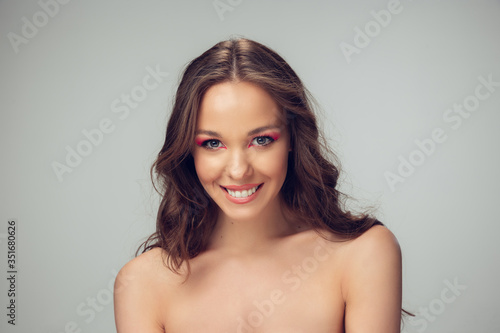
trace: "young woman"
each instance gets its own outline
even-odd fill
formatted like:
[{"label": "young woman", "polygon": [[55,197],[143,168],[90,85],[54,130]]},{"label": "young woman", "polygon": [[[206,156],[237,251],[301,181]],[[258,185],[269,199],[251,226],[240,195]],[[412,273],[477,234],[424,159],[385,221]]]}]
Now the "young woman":
[{"label": "young woman", "polygon": [[401,252],[396,238],[383,224],[369,214],[355,215],[343,209],[345,195],[336,190],[339,171],[320,135],[307,90],[285,60],[266,46],[247,39],[233,39],[216,44],[188,65],[181,80],[167,128],[165,142],[151,170],[156,172],[162,198],[157,219],[157,230],[143,245],[143,253],[122,267],[115,283],[115,316],[118,333],[273,332],[355,333],[359,332],[382,333],[400,332],[402,287]]}]

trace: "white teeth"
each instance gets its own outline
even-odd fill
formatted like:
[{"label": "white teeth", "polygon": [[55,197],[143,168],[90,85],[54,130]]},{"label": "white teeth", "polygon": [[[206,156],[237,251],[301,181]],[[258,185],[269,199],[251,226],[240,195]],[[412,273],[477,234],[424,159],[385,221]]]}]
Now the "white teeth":
[{"label": "white teeth", "polygon": [[226,189],[229,194],[233,197],[240,198],[244,198],[249,196],[253,194],[257,190],[258,186],[248,190],[238,191],[233,191],[229,189]]}]

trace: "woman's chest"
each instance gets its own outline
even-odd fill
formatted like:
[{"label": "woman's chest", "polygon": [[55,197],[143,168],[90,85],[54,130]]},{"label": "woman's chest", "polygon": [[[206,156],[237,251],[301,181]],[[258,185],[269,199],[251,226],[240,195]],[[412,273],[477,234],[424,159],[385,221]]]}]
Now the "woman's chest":
[{"label": "woman's chest", "polygon": [[170,295],[164,315],[165,332],[206,332],[274,332],[298,332],[343,332],[344,303],[340,289],[340,280],[339,273],[325,262],[321,262],[313,257],[306,259],[287,263],[270,263],[250,266],[230,264],[195,272],[186,283],[178,286]]}]

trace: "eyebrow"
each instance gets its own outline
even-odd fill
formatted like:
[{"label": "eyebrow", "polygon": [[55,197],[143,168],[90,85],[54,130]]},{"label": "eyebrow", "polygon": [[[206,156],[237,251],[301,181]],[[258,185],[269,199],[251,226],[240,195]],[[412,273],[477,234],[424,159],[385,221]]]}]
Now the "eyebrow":
[{"label": "eyebrow", "polygon": [[[251,136],[258,133],[271,129],[281,129],[281,126],[275,125],[267,125],[269,126],[264,126],[256,128],[248,132],[247,136]],[[217,132],[208,130],[198,129],[200,130],[196,130],[195,135],[201,134],[205,134],[209,136],[220,137],[218,138],[223,137]]]}]

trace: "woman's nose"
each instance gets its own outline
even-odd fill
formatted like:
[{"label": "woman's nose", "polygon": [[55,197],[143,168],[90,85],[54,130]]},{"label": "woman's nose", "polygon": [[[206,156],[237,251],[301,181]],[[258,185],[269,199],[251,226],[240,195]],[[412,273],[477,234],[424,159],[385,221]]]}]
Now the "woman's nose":
[{"label": "woman's nose", "polygon": [[251,157],[246,153],[241,150],[234,150],[231,152],[229,152],[229,159],[227,165],[227,171],[230,177],[234,179],[243,179],[249,176],[251,172],[252,167],[251,166]]}]

